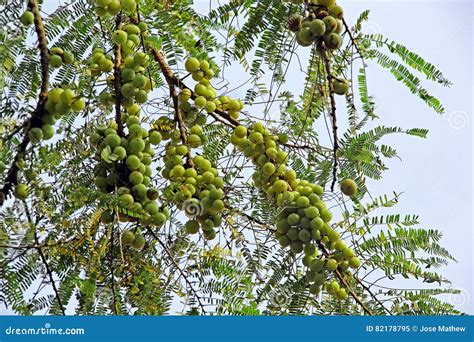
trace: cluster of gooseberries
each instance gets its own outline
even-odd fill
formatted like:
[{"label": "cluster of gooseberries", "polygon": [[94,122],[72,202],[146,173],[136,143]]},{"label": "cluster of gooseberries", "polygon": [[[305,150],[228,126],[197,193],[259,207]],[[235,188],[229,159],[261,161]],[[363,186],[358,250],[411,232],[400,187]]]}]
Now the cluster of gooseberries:
[{"label": "cluster of gooseberries", "polygon": [[[243,152],[245,156],[250,157],[258,169],[252,176],[255,185],[264,191],[270,200],[274,200],[278,207],[279,213],[277,217],[275,237],[283,248],[289,247],[294,254],[304,253],[303,264],[308,267],[307,278],[310,284],[310,291],[315,294],[321,292],[321,287],[329,277],[329,272],[346,271],[350,267],[360,267],[360,261],[355,257],[354,252],[341,241],[339,233],[328,224],[332,218],[332,215],[321,198],[323,191],[322,187],[304,180],[298,180],[295,171],[287,167],[287,154],[279,148],[278,144],[288,142],[287,135],[273,135],[260,123],[255,123],[250,130],[243,126],[236,127],[231,137],[231,142]],[[317,244],[322,244],[330,251],[336,251],[326,256],[317,257]],[[344,298],[345,289],[327,293],[332,293],[339,298]]]},{"label": "cluster of gooseberries", "polygon": [[99,17],[114,16],[118,14],[122,11],[127,14],[134,14],[137,9],[137,4],[141,4],[141,0],[95,0],[95,12]]},{"label": "cluster of gooseberries", "polygon": [[129,246],[137,250],[141,250],[145,244],[145,239],[140,229],[135,230],[135,232],[131,230],[125,230],[121,235],[121,241],[124,246]]},{"label": "cluster of gooseberries", "polygon": [[[91,144],[96,148],[96,158],[102,162],[95,167],[95,184],[99,190],[107,193],[116,192],[119,197],[120,208],[126,209],[126,213],[119,213],[119,220],[123,222],[132,221],[138,221],[145,225],[151,225],[162,226],[169,217],[168,211],[157,203],[159,193],[155,188],[150,187],[152,171],[150,165],[155,152],[151,145],[158,144],[162,140],[158,132],[149,131],[141,127],[141,122],[138,114],[132,115],[123,114],[122,118],[126,124],[128,134],[121,137],[117,131],[117,124],[114,120],[105,125],[98,125],[90,137]],[[111,211],[105,211],[102,215],[102,223],[108,223],[113,222],[113,215]]]},{"label": "cluster of gooseberries", "polygon": [[[312,0],[304,6],[307,6],[308,15],[304,18],[300,16],[293,16],[289,19],[288,26],[289,30],[295,33],[297,43],[302,46],[309,46],[316,42],[318,48],[322,48],[322,43],[324,43],[324,47],[330,50],[337,50],[342,44],[342,39],[341,34],[344,29],[344,24],[342,20],[344,14],[342,7],[336,4],[336,0]],[[349,81],[333,77],[333,89],[335,94],[344,95],[349,91]],[[295,4],[302,4],[304,1],[290,1]]]},{"label": "cluster of gooseberries", "polygon": [[75,93],[72,89],[66,88],[54,88],[49,93],[45,105],[46,112],[41,119],[41,127],[32,127],[28,133],[30,139],[34,144],[42,140],[50,140],[54,135],[55,131],[53,126],[60,117],[69,114],[71,111],[78,112],[85,108],[85,102],[83,98]]},{"label": "cluster of gooseberries", "polygon": [[52,68],[59,68],[64,64],[72,64],[74,61],[74,56],[71,52],[61,49],[63,48],[57,47],[52,47],[50,50],[49,63]]},{"label": "cluster of gooseberries", "polygon": [[[288,24],[290,31],[295,32],[298,44],[302,46],[310,46],[317,41],[319,47],[323,41],[326,48],[332,50],[338,49],[342,44],[342,39],[341,34],[344,28],[342,20],[344,12],[341,6],[337,5],[335,0],[311,0],[307,5],[308,16],[304,19],[300,16],[295,16],[291,17]],[[299,1],[295,3],[303,3]]]},{"label": "cluster of gooseberries", "polygon": [[[191,57],[185,63],[186,70],[191,73],[192,77],[197,83],[194,88],[194,92],[195,96],[194,101],[194,105],[199,109],[203,109],[209,113],[213,112],[217,109],[227,111],[230,116],[234,119],[238,119],[239,115],[239,111],[243,109],[243,102],[238,100],[233,99],[228,96],[221,96],[217,99],[216,91],[209,82],[215,75],[209,62],[205,60],[198,60],[197,58]],[[181,94],[185,106],[191,95],[191,91],[185,89]]]},{"label": "cluster of gooseberries", "polygon": [[103,73],[111,72],[114,67],[113,57],[105,53],[104,49],[100,48],[94,48],[91,56],[88,61],[88,67],[90,71],[92,76],[99,76]]}]

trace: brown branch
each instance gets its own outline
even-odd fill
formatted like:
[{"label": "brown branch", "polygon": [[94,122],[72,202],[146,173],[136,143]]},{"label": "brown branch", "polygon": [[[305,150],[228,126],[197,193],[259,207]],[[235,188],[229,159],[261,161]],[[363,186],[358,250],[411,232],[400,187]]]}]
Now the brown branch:
[{"label": "brown branch", "polygon": [[348,34],[352,44],[355,48],[361,59],[364,67],[364,69],[366,65],[365,62],[364,57],[361,52],[358,45],[357,44],[347,23],[343,17],[342,21]]},{"label": "brown branch", "polygon": [[[188,87],[181,80],[175,76],[173,72],[167,63],[165,58],[162,52],[154,48],[150,48],[155,60],[160,64],[161,70],[166,79],[169,86],[176,86],[182,90],[187,89],[191,91],[191,97],[193,100],[197,97],[195,93]],[[226,112],[217,108],[214,112],[216,115],[226,120],[228,123],[222,122],[233,128],[240,125],[239,121],[233,118]]]},{"label": "brown branch", "polygon": [[28,9],[34,14],[34,23],[38,41],[38,47],[40,51],[41,76],[42,80],[37,105],[34,111],[26,123],[25,135],[18,148],[17,154],[15,156],[8,172],[1,191],[4,196],[0,196],[0,205],[1,207],[14,186],[18,184],[19,161],[22,159],[30,142],[30,139],[28,133],[31,128],[37,127],[41,127],[42,121],[45,111],[45,104],[48,96],[49,78],[49,51],[48,51],[46,35],[37,0],[28,0]]},{"label": "brown branch", "polygon": [[[119,44],[115,44],[114,51],[114,79],[115,101],[115,120],[118,127],[117,131],[119,136],[123,137],[123,125],[121,117],[122,116],[121,109],[122,96],[121,95],[121,66],[122,60],[121,51],[121,47]],[[116,18],[116,27],[117,31],[120,27],[122,22],[122,15],[123,14],[119,13]]]},{"label": "brown branch", "polygon": [[[152,51],[155,61],[157,61],[168,85],[169,89],[170,96],[173,102],[175,120],[178,124],[179,129],[182,142],[186,145],[188,143],[187,132],[179,105],[178,95],[176,93],[175,88],[179,83],[173,72],[166,61],[165,56],[159,51],[153,48]],[[187,156],[187,162],[190,166],[194,166],[194,165],[190,149],[188,149]]]},{"label": "brown branch", "polygon": [[339,143],[337,128],[336,103],[335,99],[334,86],[330,60],[328,56],[328,52],[326,47],[323,42],[320,44],[321,54],[324,62],[327,75],[327,79],[329,84],[329,94],[331,105],[331,110],[330,114],[332,122],[333,142],[333,152],[334,156],[333,169],[333,178],[331,186],[331,191],[334,191],[335,186],[337,179],[337,173],[339,165],[338,157]]}]

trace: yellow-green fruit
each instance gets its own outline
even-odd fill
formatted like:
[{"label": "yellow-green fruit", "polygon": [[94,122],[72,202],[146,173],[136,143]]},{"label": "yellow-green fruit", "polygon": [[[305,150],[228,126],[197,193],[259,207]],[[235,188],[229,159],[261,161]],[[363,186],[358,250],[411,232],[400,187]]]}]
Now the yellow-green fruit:
[{"label": "yellow-green fruit", "polygon": [[40,128],[36,127],[29,129],[28,135],[30,139],[33,143],[38,142],[42,139],[43,139],[43,132]]},{"label": "yellow-green fruit", "polygon": [[23,200],[27,198],[29,193],[28,188],[26,184],[18,184],[16,187],[15,192],[15,196],[18,198]]},{"label": "yellow-green fruit", "polygon": [[334,91],[336,94],[341,95],[345,95],[349,90],[349,82],[346,80],[341,80],[335,79],[333,83]]},{"label": "yellow-green fruit", "polygon": [[338,24],[336,19],[334,17],[330,16],[326,16],[323,20],[326,29],[325,34],[333,33],[337,28]]},{"label": "yellow-green fruit", "polygon": [[199,70],[200,68],[200,64],[199,60],[193,57],[190,57],[185,63],[185,69],[189,72],[194,72]]},{"label": "yellow-green fruit", "polygon": [[136,11],[137,5],[136,1],[134,0],[122,0],[122,7],[123,11],[129,14],[133,13]]},{"label": "yellow-green fruit", "polygon": [[60,68],[63,62],[61,56],[52,54],[54,55],[50,55],[49,63],[51,67],[56,68]]},{"label": "yellow-green fruit", "polygon": [[143,182],[143,175],[138,171],[133,171],[129,176],[129,181],[133,184],[135,185],[140,184]]},{"label": "yellow-green fruit", "polygon": [[308,46],[312,44],[313,42],[313,38],[311,30],[308,28],[303,28],[297,33],[296,38],[297,42],[302,46]]},{"label": "yellow-green fruit", "polygon": [[101,214],[100,221],[105,224],[109,224],[113,222],[114,216],[113,218],[113,214],[110,210],[106,210]]},{"label": "yellow-green fruit", "polygon": [[312,34],[313,35],[318,37],[323,35],[326,31],[326,27],[324,21],[322,20],[317,19],[315,20],[314,20],[310,23],[309,28]]},{"label": "yellow-green fruit", "polygon": [[126,32],[122,30],[116,30],[112,35],[112,39],[116,44],[120,44],[121,45],[126,43],[128,38],[128,36]]},{"label": "yellow-green fruit", "polygon": [[191,221],[186,222],[185,227],[187,233],[190,234],[195,234],[199,232],[199,228],[200,226],[199,222],[198,222],[194,220],[189,220]]},{"label": "yellow-green fruit", "polygon": [[196,148],[200,146],[201,144],[201,139],[198,135],[192,134],[188,137],[188,143],[192,148]]},{"label": "yellow-green fruit", "polygon": [[126,151],[124,147],[120,146],[116,146],[113,150],[113,154],[115,154],[119,160],[123,160],[126,156]]},{"label": "yellow-green fruit", "polygon": [[357,192],[358,188],[357,189],[357,185],[354,180],[350,179],[345,179],[340,185],[342,193],[350,197],[354,196]]},{"label": "yellow-green fruit", "polygon": [[66,64],[71,64],[73,63],[75,59],[74,55],[70,52],[69,51],[65,51],[62,58],[63,58],[63,62]]},{"label": "yellow-green fruit", "polygon": [[344,14],[343,12],[344,12],[342,7],[338,5],[333,5],[328,8],[330,15],[338,19],[342,19]]},{"label": "yellow-green fruit", "polygon": [[137,250],[141,250],[145,244],[145,239],[141,234],[137,234],[136,236],[135,234],[135,238],[132,244],[132,248],[136,249]]},{"label": "yellow-green fruit", "polygon": [[79,112],[85,108],[85,102],[83,98],[80,98],[78,99],[72,103],[71,108],[74,112]]},{"label": "yellow-green fruit", "polygon": [[121,7],[120,2],[119,0],[112,0],[108,6],[107,8],[107,12],[111,15],[115,16],[116,15],[120,12]]},{"label": "yellow-green fruit", "polygon": [[132,245],[133,242],[135,238],[135,236],[133,232],[129,230],[123,232],[121,236],[121,241],[123,245],[128,246]]},{"label": "yellow-green fruit", "polygon": [[342,44],[342,39],[340,35],[336,33],[331,33],[331,34],[324,36],[324,41],[326,45],[327,48],[333,50],[340,48]]},{"label": "yellow-green fruit", "polygon": [[28,26],[32,24],[33,24],[34,20],[34,14],[30,11],[25,11],[20,17],[20,21],[23,25]]},{"label": "yellow-green fruit", "polygon": [[349,259],[349,264],[351,268],[357,268],[361,266],[361,264],[360,260],[356,257],[353,257]]},{"label": "yellow-green fruit", "polygon": [[53,126],[52,126],[48,124],[43,124],[42,128],[41,129],[43,133],[43,138],[44,140],[48,140],[52,138],[54,135],[55,130],[54,130]]}]

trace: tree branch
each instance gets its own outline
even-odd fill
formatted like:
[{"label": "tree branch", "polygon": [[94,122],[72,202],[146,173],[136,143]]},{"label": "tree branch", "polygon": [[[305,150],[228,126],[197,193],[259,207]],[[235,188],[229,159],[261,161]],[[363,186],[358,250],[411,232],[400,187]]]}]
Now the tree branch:
[{"label": "tree branch", "polygon": [[25,134],[11,165],[1,191],[4,195],[0,197],[0,205],[1,207],[14,186],[18,185],[18,177],[19,167],[18,163],[23,157],[30,142],[28,131],[32,128],[41,126],[43,117],[45,112],[45,104],[48,96],[49,78],[49,51],[48,51],[46,35],[37,0],[28,0],[28,9],[34,14],[34,23],[38,41],[38,47],[40,51],[41,76],[42,80],[39,96],[36,108],[28,120],[25,125]]},{"label": "tree branch", "polygon": [[[118,127],[117,131],[119,136],[123,137],[123,124],[121,118],[122,115],[121,110],[121,104],[122,100],[121,91],[121,58],[122,60],[121,51],[121,47],[119,44],[115,44],[114,51],[114,79],[115,101],[115,120]],[[119,13],[116,18],[116,29],[118,30],[122,22],[122,15],[123,14]]]},{"label": "tree branch", "polygon": [[331,111],[330,113],[332,121],[333,143],[333,152],[334,156],[333,169],[333,178],[331,186],[331,191],[334,191],[335,186],[337,179],[337,174],[339,163],[338,158],[339,142],[337,128],[336,105],[332,72],[331,67],[331,63],[329,58],[327,49],[323,43],[320,44],[321,51],[321,55],[323,59],[327,75],[327,79],[329,84],[329,94],[331,105]]}]

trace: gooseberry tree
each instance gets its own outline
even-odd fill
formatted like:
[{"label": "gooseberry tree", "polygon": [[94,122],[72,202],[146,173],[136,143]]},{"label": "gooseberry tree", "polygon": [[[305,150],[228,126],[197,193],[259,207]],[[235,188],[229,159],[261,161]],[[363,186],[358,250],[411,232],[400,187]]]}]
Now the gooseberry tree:
[{"label": "gooseberry tree", "polygon": [[[0,301],[20,315],[44,311],[53,314],[164,314],[179,311],[188,314],[457,314],[454,307],[435,296],[454,292],[439,286],[410,291],[379,285],[388,279],[413,277],[427,283],[445,284],[449,281],[433,270],[454,258],[439,243],[441,232],[417,228],[417,215],[377,214],[379,208],[391,208],[399,201],[399,195],[373,197],[366,185],[367,178],[381,179],[386,159],[398,156],[395,149],[380,142],[385,135],[396,134],[426,137],[427,129],[382,126],[366,129],[366,124],[378,120],[374,100],[367,91],[366,59],[386,69],[437,112],[444,112],[441,103],[424,89],[417,73],[443,85],[450,85],[439,70],[408,49],[377,34],[366,34],[360,30],[369,13],[364,11],[354,24],[345,19],[343,7],[332,0],[292,1],[233,1],[214,4],[202,15],[190,1],[114,0],[74,1],[55,7],[47,2],[11,0],[1,9],[1,58],[0,205]],[[300,58],[301,95],[284,89],[288,70],[295,65],[296,55]],[[249,77],[243,84],[231,84],[233,67]],[[329,120],[329,138],[313,127],[320,120]],[[341,133],[338,122],[346,122],[349,128]]]}]

